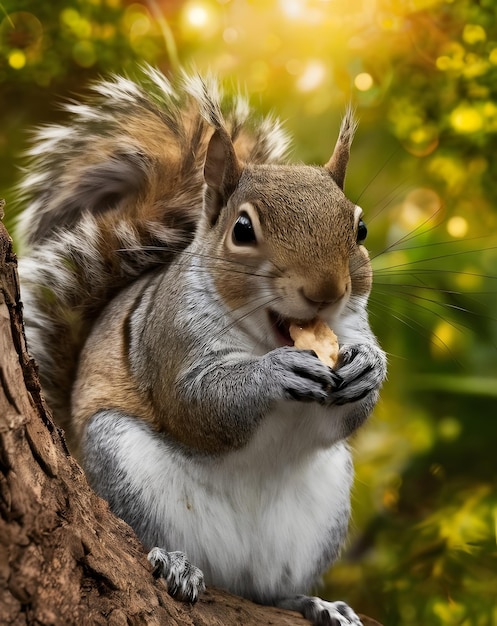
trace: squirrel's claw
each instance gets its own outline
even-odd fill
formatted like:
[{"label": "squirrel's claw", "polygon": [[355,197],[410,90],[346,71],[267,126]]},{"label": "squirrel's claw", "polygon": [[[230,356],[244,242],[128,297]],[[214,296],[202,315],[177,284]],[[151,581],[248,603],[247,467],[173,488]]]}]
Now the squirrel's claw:
[{"label": "squirrel's claw", "polygon": [[345,346],[340,350],[338,362],[338,371],[334,372],[336,377],[341,378],[333,392],[333,404],[340,405],[361,400],[366,397],[369,393],[378,391],[386,377],[386,360],[383,351],[374,344],[357,344],[349,346]]},{"label": "squirrel's claw", "polygon": [[277,606],[288,609],[298,611],[315,626],[362,626],[362,622],[355,612],[345,603],[340,601],[333,602],[322,600],[321,598],[301,595],[278,601]]},{"label": "squirrel's claw", "polygon": [[201,570],[190,563],[184,553],[177,551],[171,552],[155,547],[149,553],[147,557],[154,569],[153,574],[155,578],[164,577],[168,589],[168,593],[177,600],[194,604],[198,600],[198,596],[205,590],[204,578]]}]

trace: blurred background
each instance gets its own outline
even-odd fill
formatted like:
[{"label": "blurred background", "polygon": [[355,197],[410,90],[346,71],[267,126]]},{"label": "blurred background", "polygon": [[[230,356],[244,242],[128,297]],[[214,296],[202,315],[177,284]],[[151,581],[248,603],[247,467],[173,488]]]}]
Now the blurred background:
[{"label": "blurred background", "polygon": [[0,196],[7,199],[6,222],[11,231],[16,209],[12,185],[18,180],[30,127],[59,119],[58,103],[85,91],[86,82],[109,72],[133,72],[138,62],[149,62],[169,73],[182,66],[213,70],[229,85],[241,84],[262,114],[274,110],[294,137],[292,160],[323,164],[331,154],[343,110],[350,101],[356,106],[360,124],[354,144],[345,190],[351,199],[363,206],[369,230],[368,243],[376,273],[370,308],[372,325],[389,357],[389,378],[374,416],[353,441],[357,475],[353,501],[354,513],[348,548],[318,591],[327,597],[344,600],[388,626],[450,625],[485,626],[497,625],[497,313],[497,14],[494,0],[141,0],[55,0],[51,1],[0,1]]}]

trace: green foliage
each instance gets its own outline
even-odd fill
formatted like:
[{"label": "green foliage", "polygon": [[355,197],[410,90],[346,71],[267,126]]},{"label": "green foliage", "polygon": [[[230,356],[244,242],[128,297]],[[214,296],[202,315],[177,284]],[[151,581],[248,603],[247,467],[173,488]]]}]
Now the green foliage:
[{"label": "green foliage", "polygon": [[497,505],[497,412],[496,291],[497,161],[494,154],[497,129],[497,27],[494,0],[287,0],[198,0],[142,3],[123,0],[61,0],[54,2],[18,1],[0,6],[0,82],[2,89],[0,189],[12,208],[8,186],[14,181],[26,130],[34,123],[48,122],[58,115],[53,104],[83,90],[86,82],[107,71],[131,71],[137,62],[149,61],[170,72],[180,64],[213,69],[229,81],[244,84],[255,105],[278,112],[295,136],[295,159],[324,163],[330,155],[342,110],[349,99],[356,103],[360,124],[347,181],[348,195],[364,207],[370,234],[368,241],[375,268],[375,285],[371,299],[371,321],[390,358],[390,375],[374,418],[353,441],[358,472],[354,497],[354,520],[349,551],[326,578],[325,595],[343,598],[388,625],[432,625],[488,626],[497,624],[495,596]]}]

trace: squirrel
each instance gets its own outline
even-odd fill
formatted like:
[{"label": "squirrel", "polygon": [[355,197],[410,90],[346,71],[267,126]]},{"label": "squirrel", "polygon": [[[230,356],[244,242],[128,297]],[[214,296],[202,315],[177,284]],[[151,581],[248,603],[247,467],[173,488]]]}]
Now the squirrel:
[{"label": "squirrel", "polygon": [[[225,95],[214,75],[182,74],[170,80],[156,68],[145,66],[135,79],[114,75],[93,84],[87,99],[64,105],[71,121],[39,128],[32,143],[21,191],[25,205],[16,226],[23,245],[19,266],[28,345],[37,362],[45,396],[95,491],[133,528],[148,551],[156,575],[164,577],[172,597],[194,603],[209,583],[258,602],[299,611],[314,624],[360,625],[360,619],[347,604],[305,595],[339,554],[348,529],[353,466],[347,440],[370,416],[386,374],[386,358],[368,324],[367,303],[372,281],[362,209],[345,196],[343,188],[356,121],[350,109],[345,113],[331,158],[324,166],[288,163],[289,138],[275,116],[257,117],[244,95]],[[312,350],[296,349],[288,332],[291,321],[304,323],[319,317],[337,333],[340,349],[335,368],[323,364]]]}]

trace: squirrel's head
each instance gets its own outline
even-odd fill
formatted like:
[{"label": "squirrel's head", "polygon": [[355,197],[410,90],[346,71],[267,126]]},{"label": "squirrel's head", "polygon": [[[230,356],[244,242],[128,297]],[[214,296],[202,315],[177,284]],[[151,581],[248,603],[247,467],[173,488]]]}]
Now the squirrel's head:
[{"label": "squirrel's head", "polygon": [[364,305],[371,288],[372,273],[368,255],[363,245],[367,230],[362,218],[362,210],[345,196],[343,187],[354,128],[352,118],[349,113],[342,123],[340,134],[331,158],[323,167],[300,165],[240,164],[228,133],[223,129],[216,130],[209,143],[204,170],[206,185],[202,234],[214,259],[213,274],[217,291],[232,310],[266,310],[272,324],[280,325],[284,339],[287,322],[294,320],[309,320],[319,315],[334,325],[348,304],[361,299]]}]

